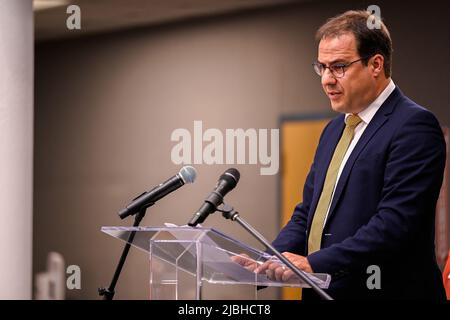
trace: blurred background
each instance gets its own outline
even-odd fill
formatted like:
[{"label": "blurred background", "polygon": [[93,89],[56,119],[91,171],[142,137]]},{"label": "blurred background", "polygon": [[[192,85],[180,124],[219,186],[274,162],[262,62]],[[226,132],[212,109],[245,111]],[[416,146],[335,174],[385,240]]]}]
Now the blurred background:
[{"label": "blurred background", "polygon": [[[33,298],[38,273],[46,271],[48,253],[59,252],[67,265],[78,265],[81,271],[81,289],[67,290],[66,299],[98,299],[97,287],[109,284],[123,247],[122,243],[100,231],[101,226],[130,226],[133,219],[120,220],[116,213],[138,194],[155,186],[176,173],[182,167],[171,160],[172,149],[177,143],[170,139],[175,129],[184,128],[194,133],[194,121],[202,121],[203,129],[215,128],[224,133],[226,129],[280,129],[281,119],[288,117],[318,118],[334,116],[311,64],[317,57],[317,45],[314,39],[316,29],[329,18],[350,9],[364,9],[373,4],[377,4],[393,38],[393,80],[408,97],[431,110],[445,127],[450,124],[449,63],[448,22],[449,2],[433,0],[413,3],[401,1],[253,0],[76,0],[72,1],[42,0],[1,0],[0,5],[0,70],[14,70],[1,76],[2,115],[13,114],[21,124],[11,128],[3,116],[2,130],[10,128],[12,133],[1,137],[1,201],[7,204],[1,214],[4,221],[9,221],[0,242],[6,272],[0,272],[0,283],[9,283],[9,288],[0,290],[0,298]],[[240,183],[227,197],[245,219],[269,240],[273,240],[282,226],[280,196],[280,183],[283,172],[283,154],[280,154],[280,170],[275,175],[260,175],[261,164],[192,164],[198,171],[197,180],[163,199],[149,209],[141,225],[156,226],[165,223],[186,224],[226,168],[235,167],[242,173]],[[131,250],[117,287],[116,299],[146,299],[148,295],[148,258],[143,252]],[[216,213],[203,223],[253,246],[261,246],[239,226]],[[70,4],[78,5],[81,13],[81,29],[68,30],[66,23],[71,14],[66,12]],[[215,298],[240,299],[240,293],[224,291]],[[281,293],[276,290],[267,293],[267,299],[278,299]],[[292,196],[300,201],[302,187]],[[14,108],[15,103],[26,109]]]}]

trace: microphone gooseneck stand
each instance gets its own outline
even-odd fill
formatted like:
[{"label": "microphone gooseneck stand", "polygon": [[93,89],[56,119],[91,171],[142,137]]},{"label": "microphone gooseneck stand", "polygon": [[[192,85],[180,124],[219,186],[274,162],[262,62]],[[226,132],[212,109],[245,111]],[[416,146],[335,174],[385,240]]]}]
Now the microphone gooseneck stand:
[{"label": "microphone gooseneck stand", "polygon": [[[132,231],[129,236],[126,244],[124,248],[118,264],[111,282],[108,288],[102,287],[98,289],[99,296],[103,296],[103,300],[112,300],[115,294],[115,288],[126,259],[130,248],[135,236],[136,231]],[[150,203],[145,206],[141,208],[135,216],[135,220],[133,226],[134,227],[138,227],[141,221],[145,215],[147,208],[155,203]]]},{"label": "microphone gooseneck stand", "polygon": [[240,216],[238,212],[234,210],[231,206],[224,204],[223,208],[217,208],[217,211],[222,212],[223,217],[237,222],[261,243],[272,251],[274,255],[278,258],[306,283],[324,300],[332,300],[334,299],[330,296],[308,277],[304,271],[298,268],[293,264],[277,250],[255,229],[242,218]]}]

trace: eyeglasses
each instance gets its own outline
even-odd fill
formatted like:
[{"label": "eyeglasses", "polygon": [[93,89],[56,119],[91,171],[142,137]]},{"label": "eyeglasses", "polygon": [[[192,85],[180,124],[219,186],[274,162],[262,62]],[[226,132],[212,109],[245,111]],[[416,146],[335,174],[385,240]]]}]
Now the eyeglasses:
[{"label": "eyeglasses", "polygon": [[336,63],[329,66],[326,66],[326,65],[319,62],[315,62],[312,64],[316,73],[321,77],[322,77],[325,72],[326,69],[328,68],[332,74],[335,78],[340,78],[344,77],[345,73],[345,70],[351,65],[359,61],[367,59],[367,57],[364,57],[348,63],[347,64],[341,63]]}]

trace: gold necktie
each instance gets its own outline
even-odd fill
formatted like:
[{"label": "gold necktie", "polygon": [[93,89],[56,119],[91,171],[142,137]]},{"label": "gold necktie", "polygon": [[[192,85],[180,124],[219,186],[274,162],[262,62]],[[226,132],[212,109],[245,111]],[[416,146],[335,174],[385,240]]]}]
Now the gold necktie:
[{"label": "gold necktie", "polygon": [[339,142],[335,150],[331,161],[328,168],[323,188],[313,219],[308,240],[308,255],[316,251],[320,250],[323,228],[328,209],[330,204],[340,166],[353,137],[355,128],[363,120],[356,115],[349,115],[346,120],[346,125]]}]

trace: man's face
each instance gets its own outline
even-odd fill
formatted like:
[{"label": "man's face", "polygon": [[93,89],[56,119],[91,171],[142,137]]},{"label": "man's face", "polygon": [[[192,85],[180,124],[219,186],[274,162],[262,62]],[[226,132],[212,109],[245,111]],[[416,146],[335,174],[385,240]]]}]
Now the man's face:
[{"label": "man's face", "polygon": [[[345,68],[345,75],[341,78],[335,78],[327,67],[322,75],[321,82],[324,90],[330,100],[332,109],[338,112],[345,113],[357,113],[365,109],[377,96],[377,87],[370,66],[364,66],[362,61],[358,61]],[[318,51],[318,62],[329,66],[336,63],[342,63],[346,64],[361,58],[357,53],[356,40],[353,34],[347,33],[337,37],[325,38],[320,41]]]}]

